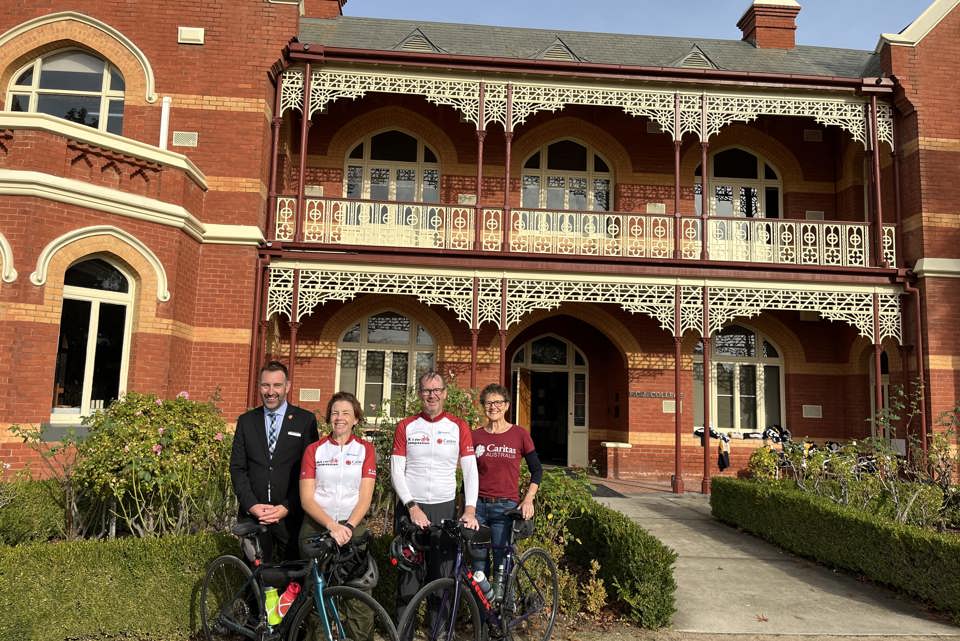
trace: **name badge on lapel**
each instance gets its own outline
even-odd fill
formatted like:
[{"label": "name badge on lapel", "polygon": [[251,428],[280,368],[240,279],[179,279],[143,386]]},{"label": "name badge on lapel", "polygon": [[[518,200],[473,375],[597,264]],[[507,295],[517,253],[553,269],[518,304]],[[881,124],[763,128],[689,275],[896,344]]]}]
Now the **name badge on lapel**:
[{"label": "name badge on lapel", "polygon": [[287,433],[290,436],[298,437],[302,437],[301,433],[299,432],[291,432],[293,431]]}]

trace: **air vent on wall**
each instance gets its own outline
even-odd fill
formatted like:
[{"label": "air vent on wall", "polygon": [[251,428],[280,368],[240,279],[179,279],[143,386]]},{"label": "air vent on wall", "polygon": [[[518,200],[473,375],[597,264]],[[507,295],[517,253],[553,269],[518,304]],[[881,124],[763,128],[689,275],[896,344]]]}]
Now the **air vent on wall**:
[{"label": "air vent on wall", "polygon": [[184,147],[198,147],[198,132],[173,131],[172,142],[173,146]]},{"label": "air vent on wall", "polygon": [[684,68],[703,69],[717,69],[718,67],[698,46],[694,45],[686,55],[677,61],[672,66]]},{"label": "air vent on wall", "polygon": [[821,405],[802,405],[802,414],[803,418],[816,419],[822,419],[823,415]]},{"label": "air vent on wall", "polygon": [[319,402],[321,397],[321,391],[317,388],[301,388],[299,391],[299,402]]}]

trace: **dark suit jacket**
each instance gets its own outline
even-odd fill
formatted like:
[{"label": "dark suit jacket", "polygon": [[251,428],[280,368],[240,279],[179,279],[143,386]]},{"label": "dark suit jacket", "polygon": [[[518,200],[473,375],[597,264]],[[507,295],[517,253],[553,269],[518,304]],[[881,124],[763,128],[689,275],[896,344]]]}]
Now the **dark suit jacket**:
[{"label": "dark suit jacket", "polygon": [[[256,408],[245,413],[238,418],[230,462],[231,479],[239,504],[239,514],[241,518],[250,516],[248,511],[254,504],[267,503],[286,506],[290,513],[281,523],[283,532],[277,531],[273,533],[284,541],[296,538],[302,519],[302,509],[299,496],[299,475],[301,458],[307,446],[319,439],[316,418],[313,413],[294,406],[288,403],[273,456],[268,452],[263,406]],[[268,487],[270,498],[268,502]]]}]

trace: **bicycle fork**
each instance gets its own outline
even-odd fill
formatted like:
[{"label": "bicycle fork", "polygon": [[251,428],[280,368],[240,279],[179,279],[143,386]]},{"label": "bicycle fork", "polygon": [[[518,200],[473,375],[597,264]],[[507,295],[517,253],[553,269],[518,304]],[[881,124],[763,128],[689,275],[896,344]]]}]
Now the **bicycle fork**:
[{"label": "bicycle fork", "polygon": [[[323,625],[326,639],[333,639],[330,617],[328,615],[323,596],[324,585],[324,581],[318,570],[317,565],[313,564],[312,571],[315,587],[314,598],[315,606],[321,618]],[[338,633],[338,638],[345,638],[345,632],[339,614],[336,610],[336,604],[331,602],[331,612],[335,621],[333,622]]]}]

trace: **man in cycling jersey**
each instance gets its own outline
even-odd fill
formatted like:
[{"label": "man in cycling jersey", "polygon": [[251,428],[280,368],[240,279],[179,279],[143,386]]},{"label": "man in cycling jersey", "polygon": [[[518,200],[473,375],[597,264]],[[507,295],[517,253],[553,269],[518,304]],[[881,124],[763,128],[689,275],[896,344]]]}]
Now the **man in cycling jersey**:
[{"label": "man in cycling jersey", "polygon": [[[478,529],[475,513],[478,493],[478,475],[470,428],[463,419],[445,412],[443,408],[447,393],[445,381],[439,373],[430,371],[419,378],[418,387],[423,409],[420,414],[403,419],[396,427],[391,463],[392,483],[398,497],[395,528],[403,516],[422,528],[456,517],[456,471],[459,464],[463,474],[464,496],[464,511],[461,519],[468,528]],[[397,589],[397,614],[399,618],[407,604],[424,583],[452,574],[456,550],[454,541],[439,539],[426,555],[426,575],[422,582],[415,572],[399,573]]]}]

